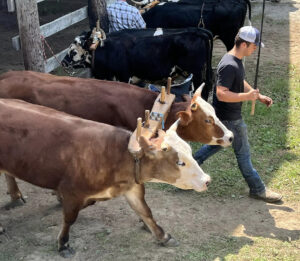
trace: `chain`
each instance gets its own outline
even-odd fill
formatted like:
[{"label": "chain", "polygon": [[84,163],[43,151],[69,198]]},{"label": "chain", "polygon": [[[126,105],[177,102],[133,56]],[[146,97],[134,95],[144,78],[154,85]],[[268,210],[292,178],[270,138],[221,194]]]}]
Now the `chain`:
[{"label": "chain", "polygon": [[201,28],[205,28],[205,25],[203,17],[203,12],[205,4],[205,1],[204,1],[201,8],[201,16],[198,24],[198,28],[203,27]]},{"label": "chain", "polygon": [[44,58],[45,62],[47,59],[45,48],[45,44],[46,44],[49,50],[53,56],[56,60],[58,64],[60,64],[63,69],[68,75],[72,76],[76,73],[75,72],[74,70],[67,70],[67,67],[68,69],[71,67],[69,67],[64,66],[62,62],[60,61],[59,60],[46,40],[42,34],[41,37],[42,43],[43,51],[42,49]]}]

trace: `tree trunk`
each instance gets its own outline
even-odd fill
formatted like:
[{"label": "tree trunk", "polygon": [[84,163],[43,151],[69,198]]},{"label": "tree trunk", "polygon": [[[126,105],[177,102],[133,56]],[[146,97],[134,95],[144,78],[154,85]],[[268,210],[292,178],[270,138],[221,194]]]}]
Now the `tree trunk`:
[{"label": "tree trunk", "polygon": [[34,0],[16,0],[16,6],[20,38],[23,56],[24,64],[26,70],[31,70],[41,72],[45,72],[45,67],[42,48],[42,44],[40,32],[39,18],[38,13],[37,2]]}]

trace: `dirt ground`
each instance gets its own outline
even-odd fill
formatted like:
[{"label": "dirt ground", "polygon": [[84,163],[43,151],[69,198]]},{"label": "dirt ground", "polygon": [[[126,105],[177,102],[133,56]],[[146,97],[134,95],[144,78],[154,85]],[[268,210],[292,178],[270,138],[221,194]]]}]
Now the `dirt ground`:
[{"label": "dirt ground", "polygon": [[[218,243],[232,241],[233,249],[222,252],[216,260],[221,260],[229,254],[236,254],[244,246],[253,244],[253,237],[259,237],[279,240],[285,242],[292,242],[300,239],[300,194],[298,202],[286,200],[280,205],[269,204],[248,198],[246,194],[238,198],[221,198],[203,197],[192,191],[165,191],[147,185],[146,190],[146,200],[153,212],[154,217],[165,230],[170,233],[180,242],[180,246],[176,248],[164,248],[157,245],[151,235],[142,229],[137,217],[122,197],[104,202],[100,202],[81,211],[76,222],[71,228],[70,239],[71,246],[77,251],[72,260],[188,260],[188,253],[217,239]],[[61,208],[50,191],[38,188],[19,180],[20,187],[27,198],[27,205],[5,211],[4,207],[9,201],[3,176],[0,176],[0,222],[6,229],[6,233],[0,235],[0,260],[22,260],[26,261],[43,260],[64,260],[56,253],[56,239],[61,226],[62,217]],[[300,0],[283,0],[278,4],[267,2],[263,40],[266,46],[262,53],[261,61],[262,67],[273,66],[274,62],[278,64],[293,64],[300,68]],[[3,10],[0,16],[0,36],[1,40],[0,73],[9,70],[23,69],[21,54],[11,49],[10,37],[17,35],[13,15],[5,14],[12,19],[3,21]],[[259,20],[261,12],[261,2],[252,2],[254,25],[259,28]],[[57,49],[63,44],[58,41],[65,41],[67,46],[73,38],[63,33],[50,42],[57,44]],[[214,54],[220,56],[226,51],[221,44],[217,42]],[[252,78],[254,70],[254,64],[253,59],[245,63]],[[77,28],[68,31],[75,34]],[[295,249],[300,249],[299,242]],[[83,22],[82,28],[87,27]]]}]

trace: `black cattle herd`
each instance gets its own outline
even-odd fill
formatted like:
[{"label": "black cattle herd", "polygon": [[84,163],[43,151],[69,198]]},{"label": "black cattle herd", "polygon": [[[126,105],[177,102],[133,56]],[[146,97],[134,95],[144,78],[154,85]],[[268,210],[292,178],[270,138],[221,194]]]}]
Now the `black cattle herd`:
[{"label": "black cattle herd", "polygon": [[229,51],[233,46],[235,37],[239,29],[244,23],[248,9],[250,22],[251,18],[251,5],[249,0],[180,0],[176,2],[163,1],[146,12],[142,15],[148,29],[129,29],[107,34],[103,44],[98,46],[93,57],[89,47],[91,46],[90,33],[85,33],[77,37],[63,61],[64,66],[91,66],[94,77],[98,79],[117,80],[124,82],[128,82],[130,78],[134,76],[144,80],[155,81],[169,77],[176,67],[193,75],[193,83],[195,90],[204,81],[206,84],[201,96],[207,100],[212,84],[213,75],[211,65],[213,45],[213,38],[219,38]]}]

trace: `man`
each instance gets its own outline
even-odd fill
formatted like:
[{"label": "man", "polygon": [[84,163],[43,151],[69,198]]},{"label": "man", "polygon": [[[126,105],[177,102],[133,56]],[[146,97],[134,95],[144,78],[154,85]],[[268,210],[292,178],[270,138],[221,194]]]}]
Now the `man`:
[{"label": "man", "polygon": [[[225,54],[218,65],[217,70],[217,79],[216,88],[214,89],[213,104],[216,114],[225,125],[229,129],[234,133],[234,140],[232,144],[239,168],[250,189],[250,197],[263,200],[267,202],[276,202],[281,200],[282,196],[266,188],[258,173],[253,167],[251,162],[250,149],[247,133],[247,127],[242,118],[241,113],[242,102],[248,100],[255,101],[256,99],[270,107],[273,102],[271,98],[260,94],[258,89],[253,89],[244,79],[245,74],[242,62],[242,58],[246,56],[250,56],[256,49],[259,44],[260,34],[258,30],[251,26],[245,26],[240,29],[235,39],[235,44],[232,50]],[[194,157],[200,165],[209,157],[219,151],[223,147],[219,146],[205,145],[195,153]],[[264,47],[263,42],[261,47]]]},{"label": "man", "polygon": [[136,28],[138,29],[142,28],[146,28],[146,24],[138,10],[134,7],[130,5],[125,1],[127,0],[117,0],[112,4],[108,5],[107,10],[109,22],[109,32],[112,32],[124,29]]}]

